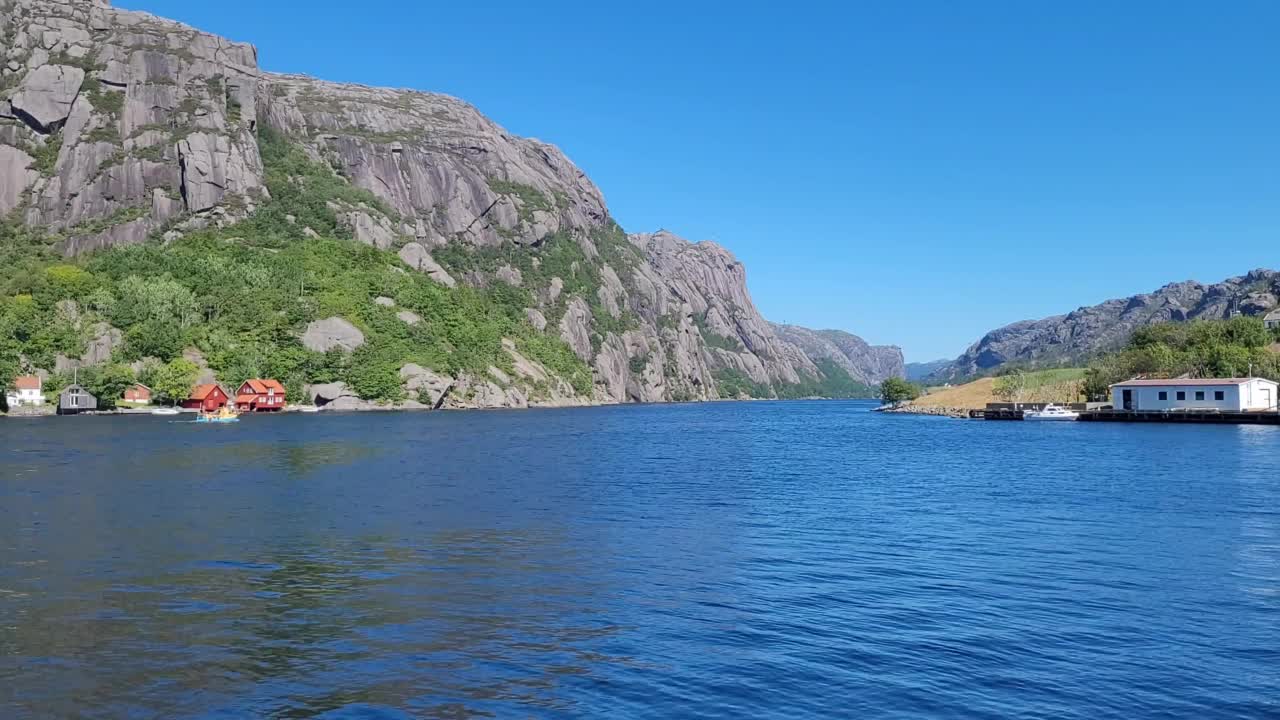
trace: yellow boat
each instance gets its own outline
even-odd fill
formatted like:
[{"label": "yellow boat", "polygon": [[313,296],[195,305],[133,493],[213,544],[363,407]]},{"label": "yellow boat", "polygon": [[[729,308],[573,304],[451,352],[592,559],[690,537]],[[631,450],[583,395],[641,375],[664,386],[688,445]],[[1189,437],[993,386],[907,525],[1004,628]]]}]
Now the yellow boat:
[{"label": "yellow boat", "polygon": [[200,423],[230,423],[239,421],[239,413],[230,407],[224,407],[216,412],[201,412],[196,421]]}]

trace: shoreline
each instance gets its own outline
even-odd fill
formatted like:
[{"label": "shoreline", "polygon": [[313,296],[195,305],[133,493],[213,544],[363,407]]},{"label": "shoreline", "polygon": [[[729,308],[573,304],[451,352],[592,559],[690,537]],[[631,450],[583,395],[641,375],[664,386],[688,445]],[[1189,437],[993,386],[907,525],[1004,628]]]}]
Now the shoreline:
[{"label": "shoreline", "polygon": [[[642,402],[597,402],[546,404],[531,404],[525,407],[491,407],[473,406],[433,408],[429,406],[415,403],[392,406],[326,408],[321,406],[316,412],[303,411],[295,406],[272,412],[251,412],[242,414],[254,416],[303,415],[348,415],[390,413],[425,413],[491,411],[524,411],[613,407],[626,407],[700,405],[724,403],[840,402],[874,402],[874,398],[814,398],[719,398],[706,400]],[[133,416],[166,417],[152,415],[151,409],[127,408],[118,410],[90,411],[60,416],[55,410],[44,412],[0,413],[0,419],[30,419],[84,417],[129,417]],[[180,417],[199,414],[198,410],[179,408],[180,414],[172,417]]]}]

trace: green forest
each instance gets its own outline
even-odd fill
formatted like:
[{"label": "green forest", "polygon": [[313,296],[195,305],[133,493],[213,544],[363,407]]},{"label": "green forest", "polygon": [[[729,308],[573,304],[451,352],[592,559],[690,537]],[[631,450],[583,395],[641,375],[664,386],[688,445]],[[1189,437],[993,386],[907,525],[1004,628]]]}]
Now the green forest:
[{"label": "green forest", "polygon": [[1085,376],[1085,393],[1091,400],[1104,401],[1109,399],[1109,385],[1141,376],[1153,378],[1173,378],[1185,376],[1201,378],[1224,378],[1254,376],[1280,381],[1280,357],[1270,348],[1280,337],[1265,327],[1261,318],[1238,316],[1228,320],[1202,321],[1157,324],[1137,330],[1125,347],[1116,352],[1101,356],[1090,364]]}]

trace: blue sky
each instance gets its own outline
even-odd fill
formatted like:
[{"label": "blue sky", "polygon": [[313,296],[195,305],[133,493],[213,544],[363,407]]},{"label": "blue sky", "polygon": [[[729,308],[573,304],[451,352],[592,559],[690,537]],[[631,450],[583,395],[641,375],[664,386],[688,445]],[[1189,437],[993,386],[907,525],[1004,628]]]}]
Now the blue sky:
[{"label": "blue sky", "polygon": [[898,344],[917,362],[957,354],[986,331],[1011,321],[1053,314],[1186,279],[1214,282],[1262,266],[1280,267],[1280,3],[1246,0],[1229,3],[1084,0],[1070,3],[909,0],[891,3],[775,2],[406,2],[394,1],[115,0],[119,6],[150,11],[258,46],[263,68],[339,80],[439,91],[464,98],[513,132],[556,143],[599,184],[619,222],[631,232],[665,227],[688,238],[717,240],[747,264],[751,293],[772,320],[851,330],[873,342]]}]

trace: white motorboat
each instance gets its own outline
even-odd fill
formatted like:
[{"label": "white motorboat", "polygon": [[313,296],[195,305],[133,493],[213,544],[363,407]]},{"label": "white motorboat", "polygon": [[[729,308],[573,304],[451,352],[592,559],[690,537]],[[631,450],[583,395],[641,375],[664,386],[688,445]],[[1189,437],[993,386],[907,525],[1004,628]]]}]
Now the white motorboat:
[{"label": "white motorboat", "polygon": [[319,407],[312,405],[305,405],[303,406],[295,406],[294,409],[296,412],[305,413],[316,413],[320,411]]},{"label": "white motorboat", "polygon": [[181,410],[171,407],[164,407],[153,409],[150,414],[158,416],[176,416],[181,414]]},{"label": "white motorboat", "polygon": [[1049,404],[1040,410],[1028,410],[1023,412],[1023,419],[1027,421],[1076,421],[1079,417],[1079,413],[1053,404]]}]

